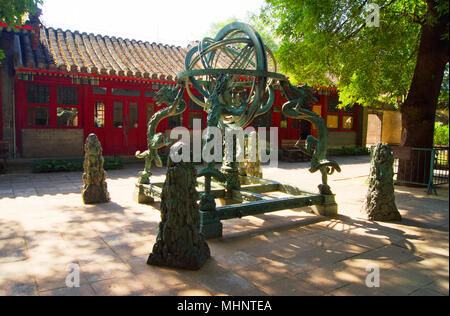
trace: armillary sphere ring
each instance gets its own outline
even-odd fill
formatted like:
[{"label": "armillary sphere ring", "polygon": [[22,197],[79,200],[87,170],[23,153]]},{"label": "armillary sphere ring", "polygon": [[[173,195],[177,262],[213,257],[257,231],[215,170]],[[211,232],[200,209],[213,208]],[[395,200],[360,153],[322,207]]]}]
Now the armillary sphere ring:
[{"label": "armillary sphere ring", "polygon": [[[221,127],[240,128],[246,128],[255,118],[268,112],[273,105],[274,93],[271,83],[275,80],[286,80],[285,76],[277,73],[277,65],[271,51],[264,46],[261,36],[248,25],[240,22],[236,22],[227,26],[219,32],[215,39],[206,38],[188,52],[185,62],[186,71],[178,74],[178,79],[184,82],[186,90],[193,101],[207,111],[210,106],[208,101],[216,86],[219,78],[227,77],[227,91],[230,96],[225,105],[230,108],[246,107],[242,114],[238,116],[228,115],[223,115],[219,124]],[[194,94],[192,90],[193,88],[200,92],[201,96]],[[271,66],[270,72],[267,65]]]}]

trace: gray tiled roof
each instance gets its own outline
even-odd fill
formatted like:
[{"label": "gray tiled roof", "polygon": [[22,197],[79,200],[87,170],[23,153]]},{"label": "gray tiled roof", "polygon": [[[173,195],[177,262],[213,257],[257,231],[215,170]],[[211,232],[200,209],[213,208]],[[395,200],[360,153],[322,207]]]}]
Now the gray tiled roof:
[{"label": "gray tiled roof", "polygon": [[184,71],[184,61],[188,48],[139,41],[91,34],[67,31],[50,28],[41,28],[39,44],[33,50],[32,34],[20,34],[21,40],[22,59],[17,66],[34,69],[55,70],[65,72],[109,75],[172,81],[176,79],[178,73]]}]

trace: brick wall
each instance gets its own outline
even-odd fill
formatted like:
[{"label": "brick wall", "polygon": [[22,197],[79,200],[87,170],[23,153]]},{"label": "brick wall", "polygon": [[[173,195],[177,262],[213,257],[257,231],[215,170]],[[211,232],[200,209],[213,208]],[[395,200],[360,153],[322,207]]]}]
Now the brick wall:
[{"label": "brick wall", "polygon": [[332,148],[339,148],[343,146],[359,146],[358,142],[357,141],[357,136],[358,136],[356,132],[329,132],[329,147]]},{"label": "brick wall", "polygon": [[22,153],[24,158],[73,158],[82,157],[84,154],[84,130],[80,129],[22,129]]},{"label": "brick wall", "polygon": [[398,145],[401,143],[402,127],[402,116],[401,112],[397,111],[383,111],[382,134],[382,142],[392,145]]},{"label": "brick wall", "polygon": [[13,35],[6,33],[1,33],[0,49],[4,50],[5,58],[0,63],[0,69],[1,83],[0,87],[1,91],[0,96],[1,94],[1,126],[0,124],[2,140],[9,142],[9,151],[8,149],[9,158],[13,158],[14,148],[14,128],[13,109],[14,103],[13,98],[14,72],[13,61],[14,57],[12,48],[12,41]]},{"label": "brick wall", "polygon": [[374,145],[383,142],[392,145],[399,145],[401,141],[402,127],[402,114],[398,111],[381,110],[379,111],[375,111],[369,114],[367,143],[370,145]]},{"label": "brick wall", "polygon": [[372,113],[368,115],[368,125],[367,130],[368,128],[367,143],[369,145],[374,145],[380,143],[382,138],[381,139],[382,133],[382,115],[381,117],[376,114]]}]

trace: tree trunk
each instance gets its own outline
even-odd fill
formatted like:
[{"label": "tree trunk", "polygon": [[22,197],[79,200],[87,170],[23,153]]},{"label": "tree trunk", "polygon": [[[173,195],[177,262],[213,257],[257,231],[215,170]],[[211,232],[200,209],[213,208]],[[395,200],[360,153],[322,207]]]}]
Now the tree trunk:
[{"label": "tree trunk", "polygon": [[[448,40],[443,40],[441,36],[447,32],[448,15],[444,15],[438,19],[436,23],[431,24],[427,23],[422,26],[422,31],[416,67],[408,97],[405,103],[402,107],[402,146],[421,148],[433,148],[433,140],[436,110],[437,105],[443,80],[445,67],[449,60],[448,51]],[[431,157],[419,159],[413,154],[410,161],[401,161],[399,169],[398,180],[421,183],[427,183],[429,176],[429,165],[424,167],[424,161],[430,161]],[[430,15],[437,16],[435,11],[436,1],[428,1],[428,10]]]}]

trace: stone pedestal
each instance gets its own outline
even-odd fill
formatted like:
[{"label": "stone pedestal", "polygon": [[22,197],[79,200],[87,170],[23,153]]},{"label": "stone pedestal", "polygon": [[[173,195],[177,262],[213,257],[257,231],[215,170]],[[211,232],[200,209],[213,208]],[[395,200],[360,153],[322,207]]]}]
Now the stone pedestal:
[{"label": "stone pedestal", "polygon": [[232,163],[226,165],[222,167],[221,171],[225,176],[227,180],[226,185],[227,190],[228,192],[232,192],[234,190],[239,190],[241,186],[241,182],[239,172],[238,164],[236,163]]},{"label": "stone pedestal", "polygon": [[109,194],[107,190],[106,183],[103,184],[105,185],[88,185],[84,187],[83,186],[82,194],[82,198],[84,203],[87,204],[97,204],[106,203],[110,201]]},{"label": "stone pedestal", "polygon": [[221,170],[221,172],[225,175],[226,179],[226,187],[229,195],[231,195],[233,190],[239,190],[241,186],[240,173],[240,167],[236,157],[237,156],[236,147],[237,149],[236,139],[234,136],[232,143],[225,141],[224,152],[223,164]]},{"label": "stone pedestal", "polygon": [[135,184],[135,189],[133,195],[133,200],[138,203],[141,204],[149,205],[154,203],[155,201],[153,197],[151,195],[151,185],[139,184]]},{"label": "stone pedestal", "polygon": [[202,236],[207,239],[216,238],[221,238],[223,235],[223,225],[220,221],[216,214],[216,205],[215,200],[213,195],[202,194],[200,205],[200,232]]},{"label": "stone pedestal", "polygon": [[338,215],[338,205],[335,200],[335,195],[324,195],[324,203],[320,205],[315,205],[313,208],[314,213],[317,215],[329,217],[334,217]]}]

